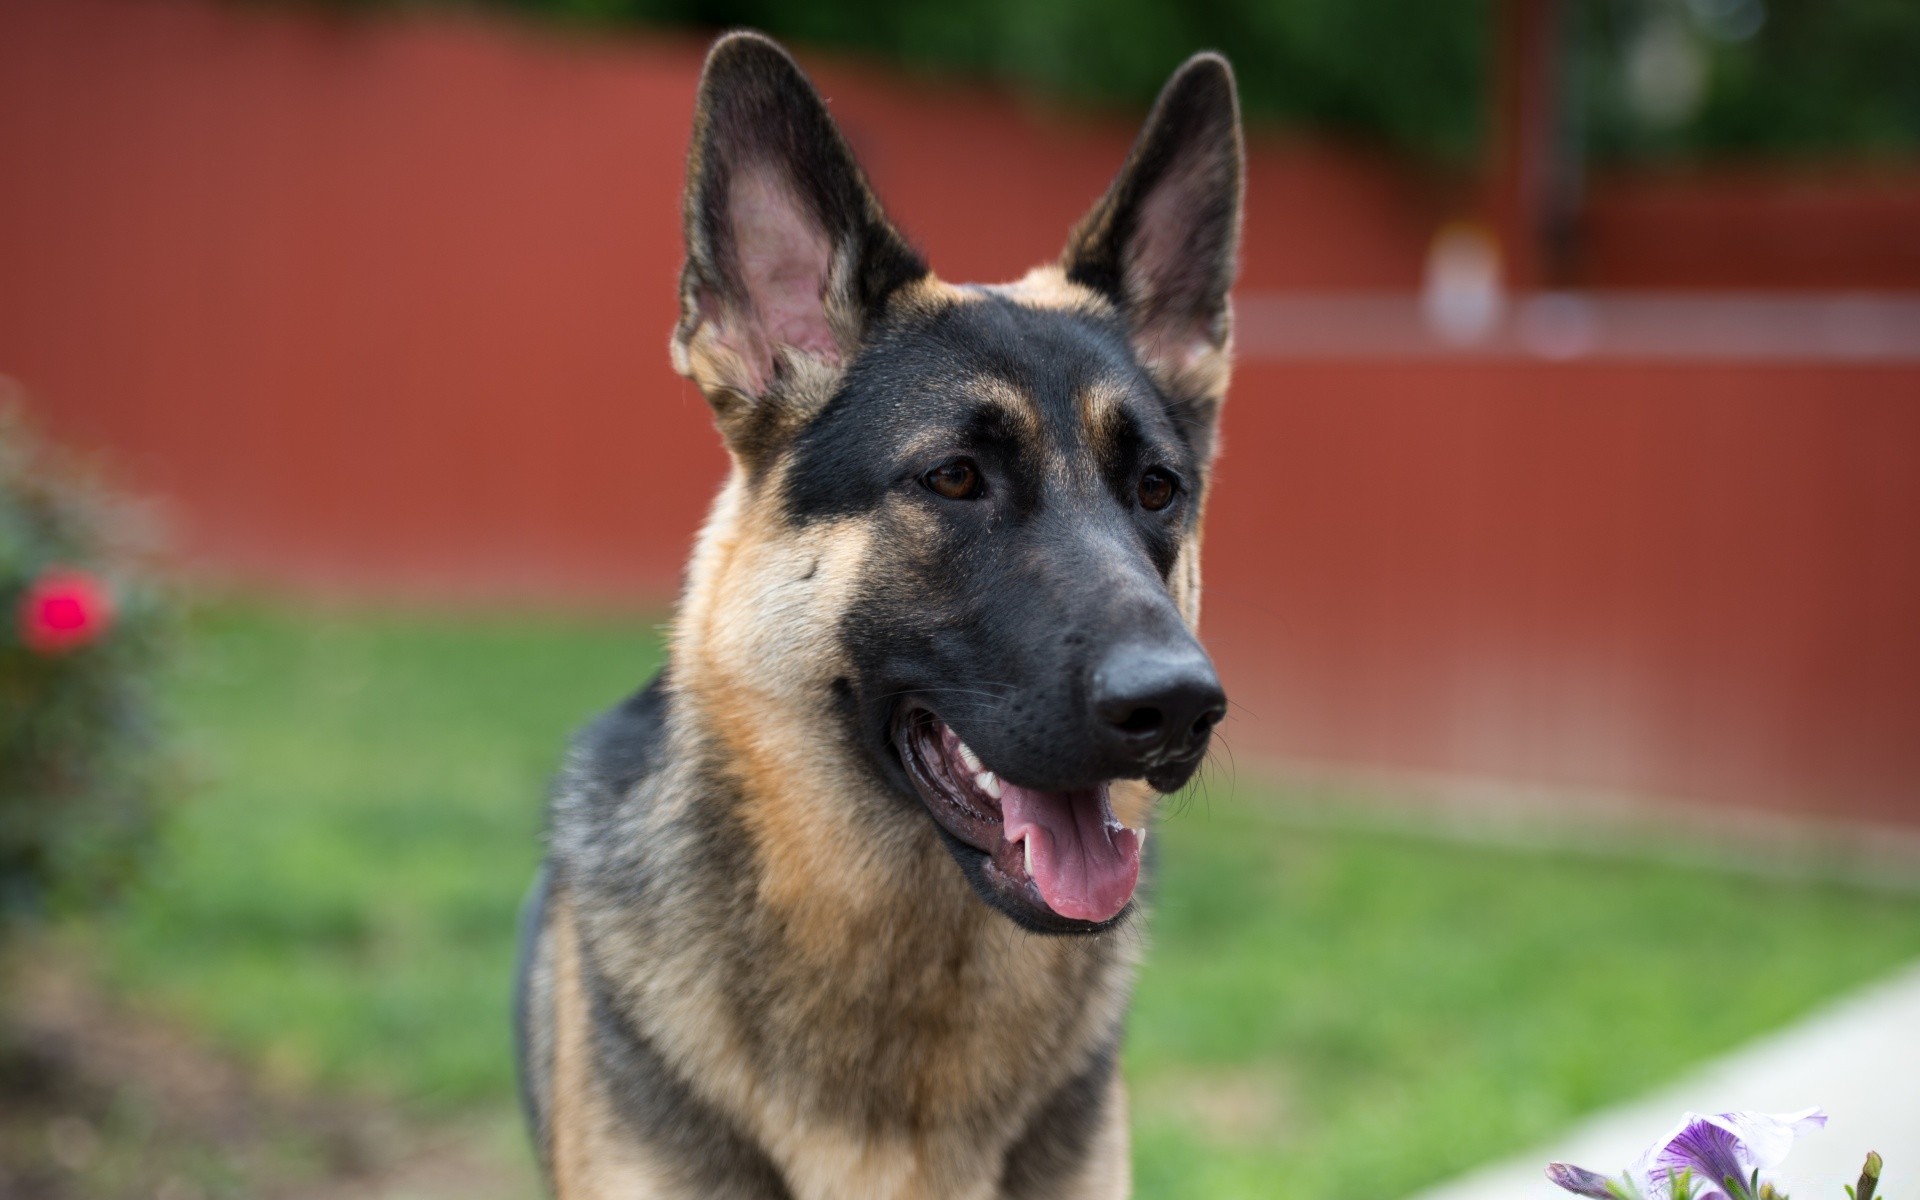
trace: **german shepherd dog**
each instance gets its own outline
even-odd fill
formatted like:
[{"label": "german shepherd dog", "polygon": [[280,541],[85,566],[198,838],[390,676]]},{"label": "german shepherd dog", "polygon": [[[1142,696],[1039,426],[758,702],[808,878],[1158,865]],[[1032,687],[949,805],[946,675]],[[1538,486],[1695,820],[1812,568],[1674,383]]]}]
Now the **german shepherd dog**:
[{"label": "german shepherd dog", "polygon": [[525,915],[516,1023],[524,1102],[549,1186],[559,1198],[1117,1197],[1131,1189],[1124,1090],[1116,1065],[1137,947],[1134,894],[1154,800],[1191,779],[1226,702],[1197,637],[1201,514],[1227,375],[1244,160],[1235,84],[1219,55],[1195,56],[1172,76],[1112,186],[1072,232],[1060,259],[1004,286],[943,283],[887,219],[819,96],[789,55],[763,36],[738,32],[715,44],[700,83],[684,197],[685,258],[671,357],[711,403],[732,467],[693,552],[662,673],[578,737],[560,774],[549,815],[549,855]]}]

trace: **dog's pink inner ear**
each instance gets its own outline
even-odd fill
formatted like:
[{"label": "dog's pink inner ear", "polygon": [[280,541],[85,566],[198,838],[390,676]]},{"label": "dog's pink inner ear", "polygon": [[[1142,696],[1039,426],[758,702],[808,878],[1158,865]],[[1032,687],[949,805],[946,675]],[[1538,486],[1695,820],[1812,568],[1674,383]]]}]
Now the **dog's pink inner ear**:
[{"label": "dog's pink inner ear", "polygon": [[754,377],[745,382],[755,391],[763,391],[776,374],[782,349],[787,347],[837,365],[841,351],[827,316],[825,296],[831,268],[832,243],[803,202],[779,173],[763,166],[740,169],[729,189],[728,210],[738,278],[744,291],[745,313],[727,313],[719,322],[719,340],[737,353]]},{"label": "dog's pink inner ear", "polygon": [[1136,348],[1142,357],[1179,371],[1222,347],[1224,296],[1219,293],[1222,227],[1215,214],[1225,184],[1218,178],[1220,167],[1199,154],[1190,154],[1174,164],[1141,203],[1134,234],[1124,256],[1125,285],[1134,314]]}]

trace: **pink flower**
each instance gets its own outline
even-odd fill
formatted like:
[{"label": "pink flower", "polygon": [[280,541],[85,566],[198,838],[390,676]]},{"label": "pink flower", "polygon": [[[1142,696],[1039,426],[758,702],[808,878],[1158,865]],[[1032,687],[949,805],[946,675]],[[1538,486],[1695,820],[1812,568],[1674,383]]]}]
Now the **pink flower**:
[{"label": "pink flower", "polygon": [[16,617],[21,640],[32,651],[48,655],[64,653],[96,641],[110,629],[114,618],[113,602],[105,586],[94,576],[78,570],[52,567],[35,580],[22,598]]}]

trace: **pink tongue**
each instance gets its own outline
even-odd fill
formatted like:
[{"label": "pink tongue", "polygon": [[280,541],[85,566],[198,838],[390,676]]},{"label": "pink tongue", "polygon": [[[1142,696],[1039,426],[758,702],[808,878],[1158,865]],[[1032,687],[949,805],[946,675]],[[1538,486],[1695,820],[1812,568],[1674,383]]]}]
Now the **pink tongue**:
[{"label": "pink tongue", "polygon": [[1057,914],[1076,920],[1105,921],[1117,915],[1134,894],[1139,870],[1139,841],[1134,830],[1113,826],[1105,787],[1063,794],[1030,790],[1006,783],[1001,797],[1004,837],[1013,844],[1024,835],[1032,849],[1032,878],[1046,904]]}]

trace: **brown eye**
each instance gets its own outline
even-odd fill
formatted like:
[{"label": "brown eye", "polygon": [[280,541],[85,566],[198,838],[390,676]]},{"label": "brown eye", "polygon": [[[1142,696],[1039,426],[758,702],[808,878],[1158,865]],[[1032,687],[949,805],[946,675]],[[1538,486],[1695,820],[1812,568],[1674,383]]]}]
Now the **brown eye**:
[{"label": "brown eye", "polygon": [[981,477],[977,465],[970,458],[956,458],[941,464],[926,473],[922,478],[926,486],[940,496],[952,500],[964,500],[976,498],[981,492]]},{"label": "brown eye", "polygon": [[1143,473],[1138,485],[1138,496],[1141,506],[1149,511],[1158,511],[1167,507],[1173,499],[1177,488],[1176,478],[1169,472],[1156,468]]}]

